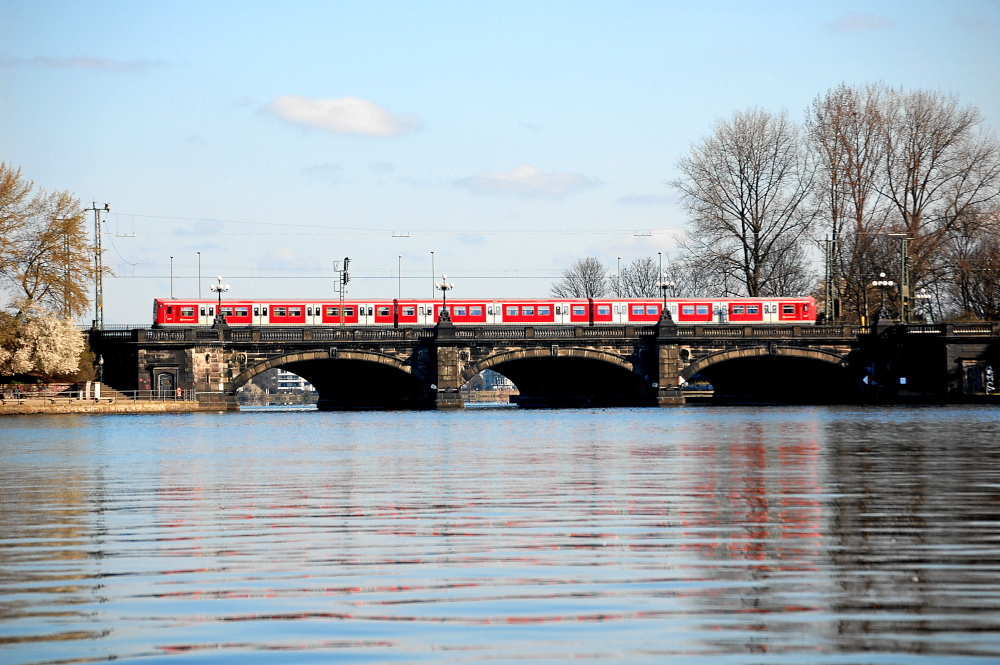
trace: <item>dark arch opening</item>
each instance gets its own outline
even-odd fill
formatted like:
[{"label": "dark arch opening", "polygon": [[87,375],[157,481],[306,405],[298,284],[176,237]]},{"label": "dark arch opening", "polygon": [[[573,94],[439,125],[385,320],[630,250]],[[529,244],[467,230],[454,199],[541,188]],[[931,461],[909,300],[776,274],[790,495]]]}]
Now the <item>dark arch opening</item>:
[{"label": "dark arch opening", "polygon": [[594,359],[555,356],[524,358],[498,363],[490,368],[511,380],[520,393],[511,400],[520,406],[527,407],[647,406],[655,404],[655,393],[643,379],[624,367]]},{"label": "dark arch opening", "polygon": [[415,377],[394,367],[375,362],[352,359],[316,359],[287,363],[279,366],[300,376],[313,385],[319,395],[317,406],[320,410],[375,409],[422,409],[433,407],[433,398]]},{"label": "dark arch opening", "polygon": [[701,369],[698,375],[714,387],[713,403],[728,404],[764,403],[787,404],[824,404],[855,403],[862,400],[862,378],[841,365],[806,357],[761,355],[752,357],[736,358],[719,362]]}]

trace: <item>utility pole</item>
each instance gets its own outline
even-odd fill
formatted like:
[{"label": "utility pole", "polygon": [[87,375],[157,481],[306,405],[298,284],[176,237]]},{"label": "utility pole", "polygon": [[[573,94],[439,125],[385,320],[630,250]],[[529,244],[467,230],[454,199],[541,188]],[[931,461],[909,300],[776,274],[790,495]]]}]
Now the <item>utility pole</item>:
[{"label": "utility pole", "polygon": [[94,201],[91,208],[84,211],[94,211],[94,230],[95,242],[94,246],[95,292],[95,315],[92,327],[98,330],[103,330],[103,278],[102,237],[100,213],[110,211],[109,204],[105,202],[101,209]]},{"label": "utility pole", "polygon": [[838,320],[840,312],[837,284],[836,256],[838,243],[836,231],[835,230],[832,237],[825,240],[825,301],[826,319],[828,323],[834,323]]},{"label": "utility pole", "polygon": [[911,316],[911,263],[909,253],[909,241],[911,240],[906,233],[889,233],[888,236],[898,239],[900,243],[899,254],[899,314],[901,323],[906,324],[910,322]]}]

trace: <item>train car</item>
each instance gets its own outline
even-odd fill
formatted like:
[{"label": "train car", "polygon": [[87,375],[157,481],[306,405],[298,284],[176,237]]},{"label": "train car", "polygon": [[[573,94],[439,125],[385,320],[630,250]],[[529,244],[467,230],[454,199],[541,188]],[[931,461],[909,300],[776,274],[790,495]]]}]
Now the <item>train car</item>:
[{"label": "train car", "polygon": [[[338,325],[390,327],[435,325],[439,319],[442,303],[428,299],[354,300],[342,302],[338,300],[227,300],[220,303],[212,300],[154,299],[153,323],[158,327],[210,326],[219,312],[231,326],[334,326]],[[585,326],[607,324],[653,325],[660,319],[664,300],[610,298],[558,299],[454,299],[447,302],[452,321],[457,325],[500,325]],[[674,321],[680,325],[814,324],[816,320],[815,300],[810,297],[792,298],[668,298],[666,304]]]}]

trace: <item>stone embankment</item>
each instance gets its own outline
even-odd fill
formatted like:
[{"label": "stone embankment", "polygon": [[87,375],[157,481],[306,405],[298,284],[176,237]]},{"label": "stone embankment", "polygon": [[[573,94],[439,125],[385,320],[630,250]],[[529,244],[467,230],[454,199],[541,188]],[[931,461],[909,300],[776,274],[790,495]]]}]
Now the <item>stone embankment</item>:
[{"label": "stone embankment", "polygon": [[185,393],[170,399],[157,398],[151,395],[125,394],[94,381],[76,386],[18,386],[4,385],[0,391],[0,415],[75,414],[113,414],[174,413],[220,411],[220,405],[197,400],[193,395]]}]

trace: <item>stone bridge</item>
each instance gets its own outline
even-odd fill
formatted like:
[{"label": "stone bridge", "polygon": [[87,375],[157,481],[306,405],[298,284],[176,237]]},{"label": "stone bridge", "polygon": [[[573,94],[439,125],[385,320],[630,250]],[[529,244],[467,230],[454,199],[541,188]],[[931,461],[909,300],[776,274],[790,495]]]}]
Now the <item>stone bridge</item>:
[{"label": "stone bridge", "polygon": [[805,403],[902,402],[945,402],[993,399],[993,368],[1000,368],[1000,326],[990,323],[925,326],[679,326],[665,320],[648,327],[614,325],[582,327],[460,326],[445,321],[432,328],[318,327],[134,329],[91,331],[91,347],[103,357],[105,381],[117,389],[196,390],[201,400],[236,409],[236,391],[255,375],[278,366],[301,376],[318,389],[321,409],[394,408],[462,408],[461,387],[485,368],[508,377],[519,389],[518,405],[527,406],[647,406],[685,403],[684,388],[690,382],[712,384],[716,401]]}]

